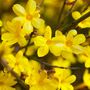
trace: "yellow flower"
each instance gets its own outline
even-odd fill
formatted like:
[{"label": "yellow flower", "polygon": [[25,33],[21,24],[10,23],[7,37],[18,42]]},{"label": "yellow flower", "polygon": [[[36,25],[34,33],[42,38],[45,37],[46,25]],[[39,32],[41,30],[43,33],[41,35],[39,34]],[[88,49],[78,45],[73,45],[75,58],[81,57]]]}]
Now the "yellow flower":
[{"label": "yellow flower", "polygon": [[42,57],[48,54],[49,50],[49,46],[51,43],[51,36],[52,34],[51,29],[48,25],[45,30],[44,36],[39,36],[35,37],[34,42],[35,46],[39,47],[38,48],[37,53],[39,57]]},{"label": "yellow flower", "polygon": [[15,79],[11,74],[6,72],[0,71],[0,90],[17,90],[13,87],[11,86],[14,86],[17,82],[15,80]]},{"label": "yellow flower", "polygon": [[[27,34],[30,34],[33,30],[33,26],[38,29],[40,29],[43,25],[44,27],[44,20],[40,18],[39,10],[36,9],[36,2],[33,0],[28,0],[27,5],[26,3],[26,8],[25,8],[22,6],[18,4],[15,4],[13,7],[13,9],[14,13],[19,17],[14,18],[14,20],[18,20],[22,22],[24,25],[23,26],[26,31]],[[18,10],[18,8],[19,8],[19,9]]]},{"label": "yellow flower", "polygon": [[[51,89],[51,90],[56,90],[57,89],[57,82],[55,80],[52,79],[49,79],[46,77],[46,73],[44,71],[40,71],[38,74],[38,75],[35,74],[35,76],[34,77],[37,77],[38,79],[37,83],[33,85],[30,85],[30,80],[32,83],[33,81],[32,78],[33,76],[32,77],[28,77],[28,78],[27,77],[25,81],[26,81],[27,84],[30,85],[30,89],[29,90],[36,90],[37,89],[37,90],[42,90],[43,89],[43,90],[50,90]],[[36,79],[37,80],[37,79]],[[32,81],[31,80],[32,80]]]},{"label": "yellow flower", "polygon": [[7,25],[7,21],[11,21],[13,19],[14,15],[8,12],[6,13],[4,13],[2,17],[3,27],[1,29],[1,34],[5,32],[6,32]]},{"label": "yellow flower", "polygon": [[14,22],[7,22],[7,26],[6,31],[8,32],[3,33],[1,37],[1,39],[5,42],[6,42],[10,45],[12,45],[16,43],[17,43],[21,46],[22,46],[26,45],[27,41],[26,42],[25,35],[26,35],[22,27],[22,24],[18,21]]},{"label": "yellow flower", "polygon": [[[54,76],[58,81],[58,89],[56,90],[74,90],[74,88],[71,84],[76,80],[76,76],[75,75],[71,75],[71,71],[66,69],[54,68],[55,72]],[[70,62],[66,60],[62,60],[64,59],[62,57],[58,57],[56,61],[55,59],[52,63],[52,65],[64,67],[69,67],[70,66]]]},{"label": "yellow flower", "polygon": [[25,56],[24,58],[22,51],[20,51],[15,55],[17,56],[13,56],[13,54],[10,54],[5,57],[4,57],[7,61],[10,67],[14,69],[13,70],[17,73],[19,74],[17,75],[21,75],[21,73],[25,73],[23,74],[27,75],[30,68],[29,65],[30,65],[28,60]]},{"label": "yellow flower", "polygon": [[84,43],[86,39],[84,35],[85,34],[77,34],[77,31],[75,30],[70,30],[67,35],[65,44],[66,44],[67,47],[70,48],[72,53],[77,54],[81,53],[83,50],[83,48],[80,44]]},{"label": "yellow flower", "polygon": [[74,87],[71,85],[76,79],[75,75],[69,75],[71,74],[69,70],[64,70],[56,69],[55,72],[56,72],[55,76],[58,80],[59,82],[58,86],[58,90],[61,90],[59,89],[64,90],[74,90]]},{"label": "yellow flower", "polygon": [[49,51],[49,49],[51,53],[56,56],[60,56],[62,53],[63,52],[67,52],[70,57],[71,57],[71,55],[74,60],[72,53],[77,54],[81,53],[83,51],[83,47],[79,44],[81,44],[85,42],[85,36],[82,34],[77,34],[77,31],[76,30],[72,30],[68,32],[67,36],[63,35],[60,31],[57,30],[55,33],[55,37],[52,37],[51,39],[51,31],[48,31],[51,29],[47,30],[49,29],[47,28],[44,34],[44,36],[37,36],[34,41],[35,46],[39,47],[38,48],[38,51],[37,52],[39,57],[42,57],[46,55]]},{"label": "yellow flower", "polygon": [[[78,12],[79,11],[75,11],[72,13],[72,17],[76,20],[78,19],[87,13],[90,12],[90,7],[87,7],[89,8],[82,13]],[[78,24],[79,27],[84,28],[89,28],[90,26],[90,17],[88,17],[88,18],[82,21]]]},{"label": "yellow flower", "polygon": [[[70,62],[66,60],[64,60],[60,55],[58,58],[53,60],[51,64],[54,66],[65,67],[69,67],[70,66]],[[70,71],[66,69],[54,68],[55,72],[55,76],[59,76],[58,75],[63,73],[65,71],[69,72]]]},{"label": "yellow flower", "polygon": [[52,41],[52,43],[50,47],[50,51],[53,55],[57,56],[60,56],[62,51],[65,49],[65,43],[64,45],[65,41],[65,35],[63,35],[58,29],[55,33],[55,37],[52,37],[51,43]]},{"label": "yellow flower", "polygon": [[85,70],[83,77],[83,79],[85,86],[87,86],[90,90],[90,74],[88,70]]},{"label": "yellow flower", "polygon": [[88,46],[84,48],[83,51],[79,56],[80,62],[84,62],[85,63],[85,67],[89,68],[90,66],[90,46]]},{"label": "yellow flower", "polygon": [[54,90],[58,89],[57,88],[57,81],[54,79],[48,78],[47,73],[45,70],[41,70],[40,64],[39,64],[35,61],[31,60],[33,61],[29,61],[31,62],[29,63],[34,65],[31,65],[31,70],[32,68],[31,73],[30,72],[28,77],[26,77],[25,82],[27,84],[31,87],[30,88],[29,90],[37,90],[35,89],[39,90],[43,90],[41,89],[47,90],[51,90],[49,89]]},{"label": "yellow flower", "polygon": [[10,47],[6,42],[2,42],[1,44],[0,42],[0,57],[3,58],[7,55],[9,55],[12,51],[14,49],[10,48]]}]

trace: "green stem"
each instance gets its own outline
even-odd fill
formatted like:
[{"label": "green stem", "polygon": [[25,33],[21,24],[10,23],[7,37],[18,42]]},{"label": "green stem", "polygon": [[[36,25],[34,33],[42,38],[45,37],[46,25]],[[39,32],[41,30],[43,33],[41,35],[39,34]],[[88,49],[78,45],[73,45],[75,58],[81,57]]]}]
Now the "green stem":
[{"label": "green stem", "polygon": [[61,16],[62,17],[65,6],[67,0],[64,0],[63,5],[60,12],[59,11],[59,15],[57,25],[57,29],[59,27],[61,23],[60,24],[61,20]]},{"label": "green stem", "polygon": [[78,0],[75,0],[73,4],[72,2],[72,5],[70,9],[68,11],[61,23],[62,24],[63,24],[65,19],[71,14],[74,7],[77,1]]},{"label": "green stem", "polygon": [[43,65],[50,68],[56,68],[65,69],[69,69],[74,70],[81,69],[78,67],[64,67],[60,66],[52,65],[48,63],[43,61],[44,60],[40,60],[42,59],[35,56],[31,56],[33,57],[27,56],[25,54],[25,58],[26,56],[30,61],[30,59],[38,62],[42,65]]},{"label": "green stem", "polygon": [[64,27],[61,31],[64,33],[70,30],[71,29],[75,28],[78,24],[79,23],[84,20],[90,16],[90,12],[87,13],[78,19],[73,21],[72,23]]}]

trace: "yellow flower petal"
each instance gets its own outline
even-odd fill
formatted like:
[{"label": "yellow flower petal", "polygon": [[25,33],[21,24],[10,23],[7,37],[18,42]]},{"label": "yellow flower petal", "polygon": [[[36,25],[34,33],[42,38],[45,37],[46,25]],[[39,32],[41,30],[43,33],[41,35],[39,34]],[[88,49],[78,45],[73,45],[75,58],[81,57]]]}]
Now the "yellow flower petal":
[{"label": "yellow flower petal", "polygon": [[25,18],[21,16],[17,16],[19,17],[14,17],[12,20],[12,22],[17,22],[17,21],[21,23],[22,26],[25,22],[26,18]]},{"label": "yellow flower petal", "polygon": [[47,39],[51,39],[52,35],[52,32],[50,27],[48,25],[45,30],[44,38],[45,37]]},{"label": "yellow flower petal", "polygon": [[74,11],[72,14],[72,17],[76,20],[80,18],[81,16],[81,15],[78,11]]},{"label": "yellow flower petal", "polygon": [[74,37],[73,42],[75,44],[79,44],[84,43],[86,39],[84,35],[82,34],[78,34],[78,35]]},{"label": "yellow flower petal", "polygon": [[83,46],[79,45],[73,45],[72,50],[73,53],[78,54],[82,53],[84,48]]},{"label": "yellow flower petal", "polygon": [[67,38],[63,35],[55,37],[52,38],[53,43],[60,43],[58,42],[62,43],[65,43],[66,39]]},{"label": "yellow flower petal", "polygon": [[7,61],[9,66],[12,68],[14,68],[15,62],[16,62],[16,58],[11,54],[10,54],[8,55],[7,55],[4,57]]},{"label": "yellow flower petal", "polygon": [[23,56],[23,52],[21,51],[20,51],[16,54],[16,58],[18,58],[18,59],[22,57]]},{"label": "yellow flower petal", "polygon": [[70,84],[74,82],[76,80],[76,76],[74,75],[69,76],[68,78],[66,78],[65,82],[70,83]]},{"label": "yellow flower petal", "polygon": [[16,15],[21,16],[25,16],[26,14],[24,7],[20,6],[22,5],[16,4],[13,6],[13,10]]},{"label": "yellow flower petal", "polygon": [[41,46],[38,50],[37,53],[39,57],[42,57],[48,54],[49,50],[49,48],[46,44],[45,46]]},{"label": "yellow flower petal", "polygon": [[84,83],[90,90],[90,74],[88,70],[86,69],[83,76]]},{"label": "yellow flower petal", "polygon": [[13,23],[12,23],[9,21],[7,21],[6,24],[6,28],[5,28],[7,31],[13,33],[11,32],[15,32],[15,29]]},{"label": "yellow flower petal", "polygon": [[25,23],[23,27],[23,29],[26,34],[31,34],[29,33],[33,32],[33,26],[32,26],[30,21],[29,21]]},{"label": "yellow flower petal", "polygon": [[20,46],[25,46],[27,43],[26,39],[23,37],[22,37],[18,39],[18,42]]},{"label": "yellow flower petal", "polygon": [[76,62],[75,58],[72,53],[72,52],[63,51],[62,53],[62,57],[66,59],[67,60],[69,61],[67,62],[74,63]]},{"label": "yellow flower petal", "polygon": [[28,0],[26,7],[26,11],[31,15],[33,15],[34,11],[35,13],[36,7],[36,2],[33,0]]},{"label": "yellow flower petal", "polygon": [[45,23],[43,19],[38,18],[34,18],[32,21],[33,26],[38,29],[39,29],[43,28]]},{"label": "yellow flower petal", "polygon": [[77,34],[77,31],[73,29],[69,31],[67,35],[67,37],[74,36]]},{"label": "yellow flower petal", "polygon": [[47,40],[43,37],[41,36],[37,36],[34,40],[34,44],[37,46],[44,46],[45,45]]},{"label": "yellow flower petal", "polygon": [[74,87],[72,85],[68,84],[64,84],[61,86],[61,90],[74,90]]},{"label": "yellow flower petal", "polygon": [[10,45],[14,44],[18,41],[14,38],[14,35],[9,33],[6,33],[2,35],[1,39],[6,42]]},{"label": "yellow flower petal", "polygon": [[77,36],[77,31],[73,29],[74,30],[70,30],[67,35],[66,39],[67,39],[66,43],[69,47],[72,43],[73,39],[76,34]]},{"label": "yellow flower petal", "polygon": [[55,37],[57,37],[63,35],[61,31],[57,30],[55,32]]},{"label": "yellow flower petal", "polygon": [[88,27],[89,29],[90,25],[90,17],[88,17],[88,18],[84,20],[78,24],[81,28],[87,28]]},{"label": "yellow flower petal", "polygon": [[63,44],[57,44],[50,46],[50,52],[56,56],[60,56],[62,50],[64,46]]},{"label": "yellow flower petal", "polygon": [[86,68],[90,68],[90,58],[87,58],[85,62],[85,66]]}]

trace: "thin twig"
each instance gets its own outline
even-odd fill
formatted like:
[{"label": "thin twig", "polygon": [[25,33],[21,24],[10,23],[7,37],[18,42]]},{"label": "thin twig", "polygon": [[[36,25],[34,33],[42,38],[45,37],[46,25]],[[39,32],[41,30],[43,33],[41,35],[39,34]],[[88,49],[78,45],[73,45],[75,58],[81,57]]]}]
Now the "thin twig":
[{"label": "thin twig", "polygon": [[38,62],[42,65],[43,65],[50,68],[56,68],[65,69],[69,69],[74,70],[81,69],[78,67],[63,67],[54,65],[48,64],[50,63],[45,62],[42,60],[40,60],[42,59],[35,56],[34,57],[32,56],[33,57],[27,56],[25,54],[25,58],[26,56],[30,61],[30,59]]},{"label": "thin twig", "polygon": [[52,68],[56,68],[65,69],[69,69],[73,70],[80,69],[79,67],[64,67],[52,65],[46,62],[42,62],[44,61],[37,59],[33,59],[36,61],[37,61],[42,64],[48,67]]},{"label": "thin twig", "polygon": [[25,55],[29,45],[31,40],[31,38],[33,34],[33,32],[29,35],[29,39],[27,45],[23,48],[25,48],[25,50],[23,54],[24,55]]},{"label": "thin twig", "polygon": [[67,0],[64,0],[63,5],[60,12],[59,11],[59,15],[57,25],[57,29],[58,27],[58,25],[59,27],[61,23],[60,23],[62,15],[63,15],[63,13],[65,6]]},{"label": "thin twig", "polygon": [[73,21],[71,24],[66,25],[66,27],[64,27],[61,31],[64,33],[70,30],[71,29],[75,28],[78,24],[79,23],[84,20],[90,16],[90,12],[87,13],[78,19]]},{"label": "thin twig", "polygon": [[[72,4],[71,8],[70,8],[65,16],[61,22],[61,24],[63,24],[65,19],[71,14],[74,7],[77,1],[78,0],[75,0]],[[60,26],[61,25],[58,25],[58,29]]]},{"label": "thin twig", "polygon": [[16,72],[15,73],[11,67],[10,67],[5,59],[1,59],[0,62],[2,66],[3,64],[3,68],[4,66],[7,70],[9,72],[15,77],[16,77],[16,79],[21,86],[22,86],[24,90],[28,90],[28,87],[24,82],[18,75]]},{"label": "thin twig", "polygon": [[72,11],[77,1],[78,0],[75,0],[68,12],[67,15],[68,16]]}]

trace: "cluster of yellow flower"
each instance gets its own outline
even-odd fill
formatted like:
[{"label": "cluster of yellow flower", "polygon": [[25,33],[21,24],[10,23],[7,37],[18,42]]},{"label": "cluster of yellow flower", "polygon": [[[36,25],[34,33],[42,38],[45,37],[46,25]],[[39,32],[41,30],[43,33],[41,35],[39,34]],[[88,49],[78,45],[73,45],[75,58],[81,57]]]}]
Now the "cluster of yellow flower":
[{"label": "cluster of yellow flower", "polygon": [[[74,75],[70,69],[71,64],[75,64],[77,61],[85,64],[85,68],[90,68],[90,46],[87,42],[87,37],[83,34],[78,34],[78,31],[74,28],[70,30],[65,34],[62,33],[59,29],[55,31],[55,35],[52,35],[52,31],[51,27],[46,25],[44,20],[40,17],[40,14],[36,4],[36,0],[28,0],[26,6],[22,6],[18,4],[13,5],[12,9],[16,15],[11,21],[7,21],[4,25],[2,21],[0,21],[1,32],[0,35],[1,35],[0,48],[0,70],[1,68],[0,75],[0,90],[22,90],[23,89],[18,88],[18,89],[15,87],[19,84],[18,83],[22,85],[23,87],[22,83],[21,83],[17,82],[21,79],[25,85],[29,86],[27,90],[74,90],[74,86],[71,84],[76,81],[76,76]],[[90,87],[90,73],[89,73],[87,69],[83,75],[83,85],[88,87],[89,89]],[[72,13],[72,17],[76,20],[77,20],[81,17],[90,12],[90,7],[88,7],[83,13],[77,12],[79,11],[75,11]],[[89,17],[79,23],[78,26],[81,28],[90,28],[90,17]],[[76,0],[68,0],[72,2]]]}]

